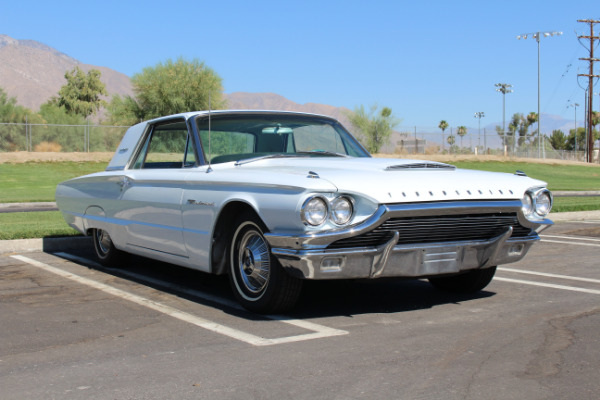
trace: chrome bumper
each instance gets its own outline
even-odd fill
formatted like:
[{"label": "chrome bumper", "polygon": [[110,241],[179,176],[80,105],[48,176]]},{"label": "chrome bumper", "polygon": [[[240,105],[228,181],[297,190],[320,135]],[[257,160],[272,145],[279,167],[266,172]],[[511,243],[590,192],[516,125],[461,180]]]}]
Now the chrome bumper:
[{"label": "chrome bumper", "polygon": [[518,261],[524,257],[533,243],[539,240],[539,235],[524,238],[510,239],[510,229],[506,233],[488,241],[479,241],[416,245],[395,245],[398,240],[397,234],[387,243],[375,248],[361,248],[326,250],[299,250],[275,248],[271,251],[291,275],[301,278],[322,280],[327,279],[351,279],[389,277],[423,277],[456,273],[473,269],[485,268]]},{"label": "chrome bumper", "polygon": [[[474,269],[480,269],[518,261],[524,257],[532,245],[541,238],[534,231],[530,236],[511,238],[512,227],[508,227],[505,232],[498,236],[487,240],[479,240],[403,245],[398,243],[399,238],[398,231],[388,242],[376,247],[367,247],[332,249],[326,249],[327,244],[344,237],[353,236],[375,228],[388,218],[398,216],[433,215],[447,215],[468,212],[483,213],[491,210],[518,213],[519,219],[524,218],[520,212],[520,201],[479,203],[475,209],[473,203],[435,204],[425,204],[419,208],[414,204],[407,207],[393,207],[383,206],[369,219],[362,224],[344,232],[329,232],[322,235],[308,235],[302,236],[269,234],[265,235],[272,248],[272,254],[277,257],[282,266],[292,275],[300,278],[321,280],[326,279],[354,279],[388,277],[424,277],[447,274],[452,274]],[[527,221],[520,221],[539,231],[553,224],[550,220],[544,220],[537,224]]]}]

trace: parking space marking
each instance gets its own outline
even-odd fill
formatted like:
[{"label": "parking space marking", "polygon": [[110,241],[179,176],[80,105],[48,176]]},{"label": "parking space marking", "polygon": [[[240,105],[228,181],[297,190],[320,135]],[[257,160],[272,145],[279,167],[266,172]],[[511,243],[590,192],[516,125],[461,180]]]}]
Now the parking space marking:
[{"label": "parking space marking", "polygon": [[139,281],[146,284],[150,284],[179,292],[181,293],[229,307],[238,310],[245,310],[237,302],[218,296],[183,287],[179,285],[169,283],[163,280],[152,278],[146,275],[132,272],[124,269],[105,267],[92,260],[82,257],[62,252],[57,252],[55,255],[80,264],[91,265],[100,270],[115,271],[121,276]]},{"label": "parking space marking", "polygon": [[565,244],[583,246],[600,247],[600,243],[581,243],[573,241],[565,241],[551,240],[543,238],[540,240],[543,242],[550,243],[554,243]]},{"label": "parking space marking", "polygon": [[307,321],[289,320],[282,316],[270,316],[270,318],[313,331],[312,333],[269,339],[258,336],[229,327],[191,314],[172,307],[113,287],[63,270],[21,255],[12,255],[11,257],[59,276],[96,289],[120,298],[127,300],[205,329],[255,346],[264,346],[288,343],[344,335],[348,334],[349,332],[311,323]]},{"label": "parking space marking", "polygon": [[583,288],[552,284],[532,281],[521,280],[499,277],[494,277],[494,281],[502,281],[506,282],[523,284],[537,286],[545,287],[564,290],[579,292],[594,294],[600,294],[600,290],[587,289]]},{"label": "parking space marking", "polygon": [[550,235],[544,234],[546,235],[542,235],[542,238],[547,238],[545,237],[556,239],[581,240],[584,241],[600,242],[600,239],[596,238],[592,238],[579,236],[568,236]]},{"label": "parking space marking", "polygon": [[517,273],[533,275],[562,279],[578,281],[594,283],[600,283],[600,280],[588,278],[575,277],[566,275],[554,274],[534,271],[522,270],[502,267],[498,267],[497,270],[500,271],[510,272]]}]

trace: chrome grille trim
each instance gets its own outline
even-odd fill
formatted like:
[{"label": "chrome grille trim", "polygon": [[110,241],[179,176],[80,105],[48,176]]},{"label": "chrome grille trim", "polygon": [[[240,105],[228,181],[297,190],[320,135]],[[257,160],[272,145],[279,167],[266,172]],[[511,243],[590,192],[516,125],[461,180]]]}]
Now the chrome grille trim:
[{"label": "chrome grille trim", "polygon": [[395,232],[399,233],[398,245],[424,243],[436,243],[481,240],[487,240],[500,234],[511,226],[513,230],[513,237],[529,237],[532,233],[532,229],[522,226],[519,222],[517,213],[491,213],[489,214],[463,215],[441,215],[435,216],[390,218],[371,231],[355,236],[335,241],[326,248],[330,249],[379,246],[387,241]]}]

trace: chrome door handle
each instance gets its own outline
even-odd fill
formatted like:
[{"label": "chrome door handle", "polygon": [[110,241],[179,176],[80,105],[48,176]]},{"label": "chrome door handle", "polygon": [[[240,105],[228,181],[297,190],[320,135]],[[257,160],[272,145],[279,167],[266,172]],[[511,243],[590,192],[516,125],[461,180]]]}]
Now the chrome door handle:
[{"label": "chrome door handle", "polygon": [[129,184],[131,183],[129,178],[125,176],[123,176],[117,183],[121,188],[121,190],[124,190],[127,186],[131,185]]}]

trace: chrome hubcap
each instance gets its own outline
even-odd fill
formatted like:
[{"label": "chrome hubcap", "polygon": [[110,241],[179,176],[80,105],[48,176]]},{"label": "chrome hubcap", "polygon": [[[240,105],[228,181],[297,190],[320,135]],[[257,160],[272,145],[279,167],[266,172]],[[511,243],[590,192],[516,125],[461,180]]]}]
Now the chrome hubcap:
[{"label": "chrome hubcap", "polygon": [[111,239],[109,235],[106,231],[99,229],[96,232],[96,240],[98,244],[98,246],[100,250],[103,254],[107,254],[110,250],[112,243]]},{"label": "chrome hubcap", "polygon": [[266,241],[260,234],[255,231],[247,231],[241,239],[238,254],[238,267],[242,281],[247,290],[253,293],[260,293],[267,285],[270,273],[270,259],[268,247]]}]

